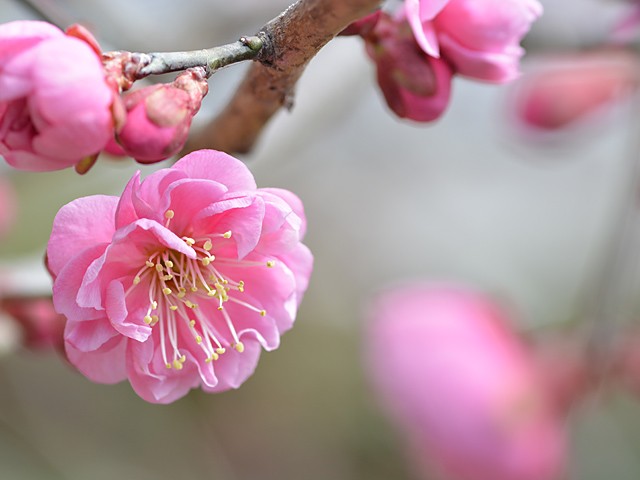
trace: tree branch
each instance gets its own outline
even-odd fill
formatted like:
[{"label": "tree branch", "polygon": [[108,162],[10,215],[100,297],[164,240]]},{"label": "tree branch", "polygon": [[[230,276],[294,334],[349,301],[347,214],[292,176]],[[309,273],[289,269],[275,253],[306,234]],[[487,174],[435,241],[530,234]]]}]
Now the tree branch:
[{"label": "tree branch", "polygon": [[274,114],[283,106],[288,109],[292,107],[294,87],[308,63],[322,48],[348,25],[374,11],[380,6],[382,0],[299,0],[263,27],[258,35],[263,41],[263,46],[250,69],[227,106],[212,122],[190,140],[183,153],[203,148],[213,148],[232,153],[245,153],[251,150],[264,127]]}]

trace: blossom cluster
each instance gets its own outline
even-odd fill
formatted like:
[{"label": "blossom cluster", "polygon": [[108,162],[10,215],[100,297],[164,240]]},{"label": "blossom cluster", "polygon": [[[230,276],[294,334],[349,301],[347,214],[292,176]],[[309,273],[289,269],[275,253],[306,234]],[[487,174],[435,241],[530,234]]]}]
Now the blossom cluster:
[{"label": "blossom cluster", "polygon": [[376,64],[378,82],[391,110],[400,117],[422,122],[435,120],[443,114],[449,102],[453,75],[459,75],[477,80],[498,83],[508,82],[518,76],[520,58],[525,54],[519,43],[542,12],[542,5],[536,0],[405,0],[403,7],[394,16],[381,11],[354,24],[346,33],[361,35],[365,41],[368,54]]},{"label": "blossom cluster", "polygon": [[103,55],[97,42],[89,32],[80,26],[72,26],[65,32],[46,22],[30,21],[17,21],[0,25],[0,155],[14,168],[31,171],[49,171],[72,167],[82,173],[92,166],[100,152],[106,149],[129,155],[143,162],[159,161],[176,154],[184,145],[191,121],[208,89],[204,70],[197,68],[183,72],[172,84],[139,89],[121,97],[122,92],[131,87],[132,81],[125,76],[126,55]]}]

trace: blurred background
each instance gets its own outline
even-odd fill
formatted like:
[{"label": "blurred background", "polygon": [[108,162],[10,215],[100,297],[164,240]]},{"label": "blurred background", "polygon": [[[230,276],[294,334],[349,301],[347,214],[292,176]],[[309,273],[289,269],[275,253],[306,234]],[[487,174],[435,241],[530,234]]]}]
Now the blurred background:
[{"label": "blurred background", "polygon": [[[281,112],[265,131],[254,153],[244,157],[260,185],[287,188],[300,195],[305,205],[309,226],[306,242],[315,255],[315,270],[295,327],[283,337],[279,350],[263,355],[256,373],[241,389],[213,396],[196,391],[170,406],[148,405],[126,384],[107,386],[93,384],[74,371],[54,349],[31,350],[21,345],[24,332],[7,317],[0,320],[0,479],[134,479],[209,478],[218,480],[281,479],[383,480],[411,478],[400,436],[383,414],[367,382],[362,350],[363,315],[376,291],[388,284],[409,277],[468,284],[487,292],[506,305],[521,330],[532,333],[561,330],[587,319],[588,302],[601,274],[618,224],[634,159],[638,156],[639,108],[630,98],[560,134],[534,135],[517,125],[512,111],[513,87],[488,85],[456,78],[449,111],[436,123],[420,126],[391,116],[375,84],[374,71],[358,38],[333,40],[312,62],[299,83],[293,112]],[[83,23],[97,35],[105,50],[155,51],[195,49],[229,42],[254,31],[289,5],[287,0],[182,0],[95,1],[57,0],[42,2],[63,18]],[[37,174],[17,172],[0,163],[0,174],[15,190],[17,201],[16,223],[0,242],[0,273],[5,294],[46,294],[50,284],[41,262],[55,212],[73,198],[96,193],[119,194],[135,169],[146,174],[169,163],[146,166],[105,158],[81,179],[72,170]],[[611,388],[581,404],[568,418],[571,438],[570,480],[640,479],[640,404],[622,388]],[[526,40],[525,79],[543,54],[584,49],[602,42],[629,4],[603,0],[542,0],[546,11]],[[194,128],[210,119],[226,103],[247,67],[241,64],[216,73]],[[2,0],[0,22],[38,17],[18,0]],[[632,305],[639,289],[632,278],[623,293]],[[621,328],[612,317],[609,329]]]}]

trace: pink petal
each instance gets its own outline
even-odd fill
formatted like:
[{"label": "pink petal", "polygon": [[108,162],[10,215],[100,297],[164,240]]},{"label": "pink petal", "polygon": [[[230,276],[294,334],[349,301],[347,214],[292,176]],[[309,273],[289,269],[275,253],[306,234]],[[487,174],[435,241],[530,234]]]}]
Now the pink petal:
[{"label": "pink petal", "polygon": [[114,218],[118,198],[113,196],[96,195],[88,197],[79,198],[62,207],[54,219],[52,232],[47,248],[48,266],[56,274],[80,251],[97,244],[110,242],[115,231]]},{"label": "pink petal", "polygon": [[233,349],[229,349],[216,361],[214,366],[216,374],[218,378],[218,384],[213,388],[203,386],[203,390],[210,392],[219,392],[234,388],[239,388],[254,372],[260,356],[261,350],[260,344],[256,341],[246,342],[244,351],[240,353]]},{"label": "pink petal", "polygon": [[137,394],[145,400],[152,403],[168,404],[186,395],[189,390],[198,386],[200,377],[197,369],[193,363],[185,363],[183,370],[168,369],[164,366],[158,349],[154,349],[153,339],[149,338],[145,343],[129,342],[126,357],[127,370],[130,382]]},{"label": "pink petal", "polygon": [[173,168],[184,171],[192,178],[209,179],[223,184],[228,187],[230,191],[247,190],[255,190],[256,186],[254,178],[244,163],[225,153],[213,150],[200,150],[188,154],[176,163]]},{"label": "pink petal", "polygon": [[440,57],[438,38],[437,37],[432,23],[427,19],[423,20],[420,10],[420,4],[419,0],[405,0],[405,6],[407,19],[411,27],[417,42],[424,52],[433,57],[438,58]]},{"label": "pink petal", "polygon": [[94,382],[106,384],[115,384],[127,378],[127,372],[125,366],[125,353],[127,344],[127,340],[121,337],[115,337],[97,350],[90,352],[81,352],[70,344],[66,343],[65,347],[67,356],[69,360],[81,373]]},{"label": "pink petal", "polygon": [[95,351],[99,349],[114,337],[119,336],[117,331],[114,329],[106,318],[103,317],[96,320],[91,320],[79,322],[73,321],[68,321],[65,327],[64,337],[66,342],[79,352],[87,353]]},{"label": "pink petal", "polygon": [[94,320],[101,317],[105,314],[92,308],[83,308],[78,305],[76,298],[84,277],[88,268],[95,260],[101,256],[107,247],[105,243],[86,248],[69,260],[59,272],[54,282],[53,289],[53,296],[54,306],[57,312],[63,314],[70,320],[79,322],[81,321]]},{"label": "pink petal", "polygon": [[[105,301],[106,311],[109,320],[114,329],[121,334],[134,340],[141,342],[145,341],[152,333],[151,327],[143,322],[144,317],[149,304],[148,298],[144,295],[130,295],[128,303],[124,287],[120,281],[112,281],[107,288]],[[131,309],[130,313],[127,307]]]}]

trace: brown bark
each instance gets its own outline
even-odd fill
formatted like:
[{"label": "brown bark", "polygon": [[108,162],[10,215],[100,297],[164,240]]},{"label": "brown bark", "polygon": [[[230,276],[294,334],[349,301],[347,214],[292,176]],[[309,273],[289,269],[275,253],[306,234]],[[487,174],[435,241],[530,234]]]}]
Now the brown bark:
[{"label": "brown bark", "polygon": [[379,7],[381,0],[300,0],[263,27],[258,35],[263,39],[264,46],[231,100],[221,113],[190,140],[183,153],[203,148],[212,148],[232,153],[245,153],[250,151],[270,118],[282,107],[292,108],[294,87],[309,61],[318,53],[320,49],[352,22],[367,15]]}]

